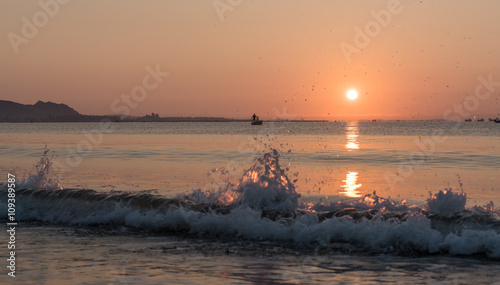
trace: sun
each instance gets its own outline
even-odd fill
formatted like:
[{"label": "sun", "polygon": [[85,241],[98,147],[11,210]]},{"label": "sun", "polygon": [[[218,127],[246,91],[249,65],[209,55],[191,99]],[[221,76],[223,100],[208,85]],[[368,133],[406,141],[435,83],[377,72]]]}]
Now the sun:
[{"label": "sun", "polygon": [[348,91],[346,95],[348,96],[346,97],[350,100],[354,100],[357,99],[358,95],[358,92],[356,90],[352,89]]}]

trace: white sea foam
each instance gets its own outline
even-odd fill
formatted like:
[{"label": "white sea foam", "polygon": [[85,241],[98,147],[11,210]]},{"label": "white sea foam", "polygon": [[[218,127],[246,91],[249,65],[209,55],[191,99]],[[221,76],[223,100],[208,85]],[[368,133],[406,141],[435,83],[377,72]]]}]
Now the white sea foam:
[{"label": "white sea foam", "polygon": [[165,210],[139,208],[114,202],[99,201],[98,206],[69,199],[50,204],[42,205],[42,201],[32,199],[22,199],[18,209],[19,220],[39,220],[54,223],[85,225],[94,224],[124,226],[134,229],[175,232],[180,231],[198,235],[219,236],[227,238],[240,238],[259,241],[265,240],[286,242],[300,246],[321,246],[339,248],[350,245],[354,250],[380,252],[406,252],[430,254],[445,253],[461,255],[484,254],[494,258],[500,258],[500,235],[498,230],[464,230],[459,234],[451,232],[443,233],[432,225],[432,220],[421,213],[409,216],[406,220],[375,218],[371,220],[364,218],[357,220],[350,216],[334,217],[320,221],[314,213],[305,214],[295,218],[282,218],[275,220],[262,217],[262,212],[246,206],[234,208],[226,214],[218,214],[214,212],[202,212],[172,205]]}]

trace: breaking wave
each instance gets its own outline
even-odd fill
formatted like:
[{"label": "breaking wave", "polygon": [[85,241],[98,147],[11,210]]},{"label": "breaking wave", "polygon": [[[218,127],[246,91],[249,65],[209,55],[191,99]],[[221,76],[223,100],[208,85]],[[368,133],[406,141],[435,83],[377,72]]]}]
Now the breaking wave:
[{"label": "breaking wave", "polygon": [[[300,196],[280,165],[278,152],[274,150],[255,159],[235,185],[226,178],[217,191],[205,192],[198,190],[171,198],[147,192],[114,192],[106,193],[83,189],[67,189],[43,187],[55,182],[46,179],[49,167],[41,169],[21,184],[25,189],[16,189],[16,219],[25,222],[39,222],[99,228],[103,230],[144,231],[154,233],[193,235],[205,237],[218,237],[251,241],[278,241],[301,247],[317,247],[352,252],[473,255],[483,255],[493,258],[500,258],[500,212],[493,203],[466,209],[466,194],[445,190],[431,196],[423,207],[380,197],[375,193],[367,195],[355,202],[317,203],[300,203]],[[6,199],[2,199],[0,206],[1,213],[7,213]],[[50,165],[45,151],[40,163]],[[4,188],[0,192],[5,198],[8,191]],[[46,182],[40,184],[37,179]],[[225,175],[224,169],[219,171]]]}]

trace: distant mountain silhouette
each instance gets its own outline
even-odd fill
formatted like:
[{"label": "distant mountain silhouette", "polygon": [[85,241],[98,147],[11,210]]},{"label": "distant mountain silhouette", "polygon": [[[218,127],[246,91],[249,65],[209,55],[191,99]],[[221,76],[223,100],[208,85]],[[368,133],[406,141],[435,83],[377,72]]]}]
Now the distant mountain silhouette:
[{"label": "distant mountain silhouette", "polygon": [[0,122],[98,122],[104,119],[115,121],[120,121],[120,117],[117,115],[105,116],[87,115],[83,115],[65,104],[59,104],[51,102],[45,102],[39,101],[33,105],[16,103],[11,101],[0,100]]},{"label": "distant mountain silhouette", "polygon": [[79,121],[85,118],[87,116],[82,115],[72,108],[64,104],[58,104],[50,102],[45,102],[39,101],[33,105],[27,105],[5,100],[0,100],[0,122],[47,122],[70,121]]}]

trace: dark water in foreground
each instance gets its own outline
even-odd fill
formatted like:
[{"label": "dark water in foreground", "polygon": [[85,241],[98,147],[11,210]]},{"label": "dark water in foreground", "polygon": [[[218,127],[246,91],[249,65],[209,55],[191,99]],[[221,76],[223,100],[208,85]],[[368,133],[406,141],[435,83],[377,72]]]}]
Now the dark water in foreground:
[{"label": "dark water in foreground", "polygon": [[335,251],[306,249],[283,247],[281,243],[261,243],[238,241],[228,241],[139,234],[104,235],[88,229],[47,226],[22,227],[19,238],[25,241],[19,251],[23,253],[19,260],[18,275],[13,281],[4,277],[0,278],[1,284],[341,284],[494,284],[499,281],[500,266],[497,261],[482,258],[454,257],[437,255],[408,257],[385,254],[376,255],[339,253]]}]

